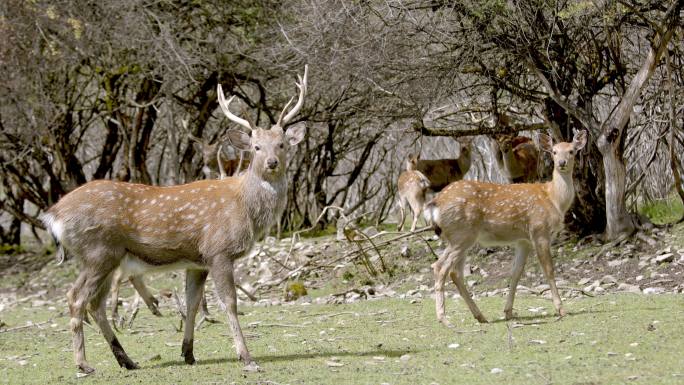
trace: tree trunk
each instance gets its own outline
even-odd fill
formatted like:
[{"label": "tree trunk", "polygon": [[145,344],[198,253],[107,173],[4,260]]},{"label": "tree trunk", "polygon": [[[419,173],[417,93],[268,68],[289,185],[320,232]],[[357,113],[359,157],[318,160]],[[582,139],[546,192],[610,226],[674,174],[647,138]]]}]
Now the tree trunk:
[{"label": "tree trunk", "polygon": [[605,236],[607,240],[613,240],[624,234],[630,234],[634,232],[635,227],[625,203],[626,181],[626,167],[623,158],[621,149],[623,140],[617,139],[610,141],[602,136],[597,144],[603,156],[603,162],[605,177],[606,217],[606,223]]},{"label": "tree trunk", "polygon": [[606,230],[605,235],[607,240],[613,240],[625,233],[630,233],[634,231],[634,225],[625,206],[626,167],[622,155],[622,149],[625,132],[633,107],[639,99],[642,90],[652,75],[657,64],[665,51],[678,24],[680,10],[684,1],[676,0],[669,9],[663,26],[664,32],[657,34],[641,67],[629,84],[619,103],[605,123],[597,142],[598,147],[602,154],[605,174],[606,206]]}]

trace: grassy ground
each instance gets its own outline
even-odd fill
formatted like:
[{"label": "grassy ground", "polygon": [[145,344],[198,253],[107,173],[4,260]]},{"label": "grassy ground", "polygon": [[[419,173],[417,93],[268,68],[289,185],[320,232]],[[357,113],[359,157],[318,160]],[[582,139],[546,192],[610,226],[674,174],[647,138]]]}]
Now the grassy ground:
[{"label": "grassy ground", "polygon": [[[496,321],[485,325],[475,323],[461,300],[448,300],[447,309],[456,328],[448,329],[436,323],[433,300],[428,298],[412,303],[408,300],[384,299],[341,305],[300,305],[265,307],[242,306],[241,323],[246,332],[248,346],[263,370],[259,373],[243,373],[236,358],[226,323],[208,325],[196,333],[195,355],[199,362],[194,366],[185,366],[179,354],[182,335],[174,326],[178,318],[167,309],[165,318],[154,318],[144,308],[132,329],[119,334],[119,339],[132,358],[141,364],[141,370],[129,371],[119,368],[103,339],[94,329],[85,327],[88,359],[97,369],[96,374],[77,380],[72,358],[68,320],[62,306],[55,308],[18,307],[3,313],[3,320],[10,325],[21,325],[28,319],[35,323],[51,320],[43,325],[0,333],[0,384],[46,383],[209,384],[249,383],[306,384],[419,384],[440,383],[488,384],[495,383],[520,384],[680,384],[684,382],[684,337],[680,331],[684,320],[684,297],[672,295],[651,296],[620,294],[612,294],[597,297],[568,300],[565,305],[571,314],[558,322],[552,314],[552,305],[548,299],[521,295],[516,304],[520,318],[513,322]],[[483,311],[493,321],[501,314],[504,298],[477,299]]]}]

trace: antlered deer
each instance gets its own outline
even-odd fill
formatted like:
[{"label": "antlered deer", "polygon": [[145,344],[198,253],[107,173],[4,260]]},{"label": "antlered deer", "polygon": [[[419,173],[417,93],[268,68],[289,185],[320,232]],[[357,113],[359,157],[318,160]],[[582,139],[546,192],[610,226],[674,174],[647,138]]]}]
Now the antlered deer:
[{"label": "antlered deer", "polygon": [[502,173],[507,178],[509,183],[531,183],[539,180],[538,164],[539,162],[539,152],[532,139],[522,136],[505,135],[497,135],[492,142],[495,153],[495,158]]},{"label": "antlered deer", "polygon": [[298,125],[286,131],[282,128],[301,110],[307,87],[307,66],[303,78],[299,78],[299,100],[286,115],[290,102],[284,108],[277,122],[270,130],[253,127],[245,120],[232,114],[228,108],[233,97],[226,101],[220,85],[217,90],[219,103],[224,114],[232,121],[251,131],[251,137],[240,131],[229,131],[232,144],[242,148],[251,148],[252,162],[244,175],[217,180],[204,180],[178,186],[162,187],[100,180],[88,183],[66,195],[43,215],[43,222],[63,248],[80,259],[82,265],[79,276],[67,294],[70,313],[75,361],[81,371],[88,373],[95,371],[86,361],[83,328],[83,320],[87,306],[109,345],[119,365],[133,370],[139,366],[128,357],[110,327],[105,314],[105,298],[109,290],[112,273],[119,265],[127,276],[138,275],[154,269],[186,269],[186,290],[187,314],[182,351],[186,363],[194,364],[193,343],[195,318],[207,275],[211,274],[220,300],[226,305],[228,318],[238,356],[245,364],[245,370],[259,370],[249,353],[238,320],[234,276],[234,261],[247,253],[263,232],[284,209],[287,197],[286,153],[304,138],[304,125]]},{"label": "antlered deer", "polygon": [[[221,155],[223,152],[223,143],[230,139],[227,137],[222,137],[214,143],[207,142],[188,133],[189,138],[197,143],[203,159],[203,166],[202,170],[208,180],[212,178],[214,172],[218,173],[220,179],[224,178],[228,175],[234,175],[244,169],[249,163],[249,159],[244,156],[245,151],[237,149],[232,149],[240,154],[224,159]],[[158,308],[159,302],[148,290],[141,275],[127,277],[144,302],[153,314],[157,316],[162,316]],[[120,287],[124,277],[123,272],[118,268],[113,276],[111,294],[112,322],[115,328],[118,321],[124,321],[119,316],[118,312]],[[205,296],[203,296],[201,301],[200,308],[201,316],[205,319],[209,318],[209,313]],[[184,127],[187,132],[187,126],[184,121]]]},{"label": "antlered deer", "polygon": [[441,159],[427,160],[419,159],[419,155],[409,155],[407,165],[407,170],[417,170],[424,174],[430,181],[430,189],[435,192],[438,192],[451,183],[458,180],[462,179],[469,169],[471,164],[471,140],[467,139],[460,139],[460,153],[458,159]]},{"label": "antlered deer", "polygon": [[405,207],[407,202],[413,213],[413,219],[411,227],[411,231],[415,230],[418,217],[422,213],[425,200],[426,190],[430,187],[430,182],[424,174],[416,170],[406,170],[400,174],[398,181],[398,192],[399,198],[398,202],[400,210],[400,222],[398,230],[402,231],[404,226],[405,218]]},{"label": "antlered deer", "polygon": [[471,297],[463,281],[463,269],[466,251],[476,242],[485,245],[515,245],[515,254],[509,292],[504,311],[506,319],[513,318],[513,303],[517,285],[529,254],[534,248],[550,287],[554,305],[561,316],[565,314],[555,282],[553,264],[550,252],[551,242],[557,232],[562,229],[565,214],[572,202],[575,194],[572,175],[575,154],[586,145],[586,130],[575,133],[572,143],[563,142],[553,145],[551,137],[540,135],[542,149],[552,153],[554,161],[553,179],[548,183],[502,185],[472,181],[461,181],[451,184],[426,205],[425,218],[435,226],[435,230],[449,244],[443,254],[432,266],[435,278],[436,315],[442,324],[449,325],[445,315],[444,296],[444,283],[449,274],[471,312],[479,322],[487,322]]}]

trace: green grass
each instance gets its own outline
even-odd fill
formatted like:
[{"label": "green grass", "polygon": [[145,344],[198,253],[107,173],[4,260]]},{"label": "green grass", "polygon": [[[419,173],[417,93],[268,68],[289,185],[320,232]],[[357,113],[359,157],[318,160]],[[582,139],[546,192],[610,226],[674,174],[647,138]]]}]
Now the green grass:
[{"label": "green grass", "polygon": [[[532,313],[531,308],[541,308],[552,313],[551,300],[521,295],[516,302],[521,327],[508,328],[512,323],[497,321],[484,325],[476,324],[461,300],[447,300],[447,311],[456,327],[451,330],[436,323],[433,299],[424,299],[412,304],[407,300],[389,299],[366,301],[343,305],[300,305],[269,307],[241,306],[244,315],[240,317],[251,353],[264,371],[259,373],[243,373],[235,355],[230,334],[225,323],[210,325],[196,332],[195,355],[198,361],[195,366],[186,366],[180,357],[181,333],[176,331],[177,318],[171,308],[163,309],[165,317],[156,319],[143,308],[133,329],[119,334],[120,341],[131,357],[141,365],[141,370],[129,371],[119,368],[102,337],[93,328],[85,327],[87,356],[97,372],[84,380],[75,378],[65,304],[55,304],[55,309],[22,307],[0,313],[0,317],[10,327],[22,325],[28,320],[38,323],[52,318],[52,323],[0,334],[0,384],[46,383],[129,384],[156,384],[189,383],[197,384],[264,383],[270,381],[280,384],[422,384],[437,383],[490,384],[494,383],[517,384],[681,384],[684,380],[684,337],[680,331],[684,320],[684,297],[671,295],[652,296],[611,294],[598,297],[567,300],[566,307],[571,314],[559,321],[551,314]],[[505,299],[495,297],[476,300],[487,317],[494,321],[501,313]],[[491,374],[493,368],[502,369],[501,373]],[[399,358],[406,354],[410,356],[406,361]],[[457,348],[449,348],[449,344],[460,344]],[[343,366],[328,366],[331,361]]]},{"label": "green grass", "polygon": [[654,224],[665,224],[672,223],[680,219],[684,213],[684,205],[679,197],[673,194],[668,198],[645,203],[638,209],[640,213],[647,216]]}]

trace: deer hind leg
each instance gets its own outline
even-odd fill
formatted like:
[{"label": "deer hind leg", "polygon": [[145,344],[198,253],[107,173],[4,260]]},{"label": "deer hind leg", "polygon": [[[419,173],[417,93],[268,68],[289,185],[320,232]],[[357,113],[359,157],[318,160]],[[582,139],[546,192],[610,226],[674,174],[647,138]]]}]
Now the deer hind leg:
[{"label": "deer hind leg", "polygon": [[130,276],[129,279],[132,284],[147,306],[152,313],[156,316],[162,316],[158,308],[159,302],[149,291],[144,283],[143,276],[137,275],[135,276]]},{"label": "deer hind leg", "polygon": [[416,225],[420,214],[421,214],[425,199],[424,191],[416,194],[413,199],[409,201],[410,206],[413,213],[413,219],[411,229],[411,231],[415,231]]},{"label": "deer hind leg", "polygon": [[[457,276],[451,274],[455,266],[462,270],[465,257],[465,252],[471,247],[474,242],[474,238],[470,236],[461,237],[457,236],[448,238],[448,246],[441,257],[436,262],[432,264],[433,271],[435,278],[435,289],[436,311],[438,320],[446,326],[451,326],[445,315],[444,292],[444,286],[448,275],[451,275],[453,281],[458,283]],[[460,286],[457,284],[461,296],[466,299]]]},{"label": "deer hind leg", "polygon": [[85,352],[83,328],[83,320],[85,316],[85,303],[81,298],[81,294],[88,276],[87,272],[84,269],[79,275],[71,288],[67,293],[67,298],[70,314],[70,326],[72,333],[72,342],[74,353],[74,359],[77,366],[81,372],[88,374],[94,372],[94,369],[88,365],[86,361]]},{"label": "deer hind leg", "polygon": [[[99,301],[98,306],[104,306],[99,304],[103,300],[110,288],[110,276],[115,266],[98,265],[96,268],[84,267],[73,286],[67,294],[67,298],[71,315],[70,325],[72,332],[72,339],[75,362],[81,372],[86,373],[91,373],[95,370],[88,364],[86,360],[83,329],[83,320],[85,316],[86,306],[95,299]],[[98,324],[105,335],[106,333],[98,319]],[[104,319],[108,329],[111,331],[107,322],[105,314]]]},{"label": "deer hind leg", "polygon": [[465,253],[465,248],[458,256],[449,274],[452,280],[457,287],[460,295],[467,305],[472,314],[477,321],[481,323],[486,323],[488,322],[479,309],[472,298],[464,282],[464,275]]},{"label": "deer hind leg", "polygon": [[120,288],[123,277],[123,272],[118,268],[113,274],[112,280],[111,297],[110,302],[112,317],[112,323],[115,328],[117,327],[117,323],[124,323],[120,317],[118,312],[119,304],[119,296]]},{"label": "deer hind leg", "polygon": [[453,260],[456,256],[455,250],[449,245],[444,251],[441,257],[435,262],[432,265],[435,281],[434,287],[435,295],[436,314],[438,321],[446,326],[451,326],[450,322],[446,319],[444,297],[444,288],[446,277],[454,261]]},{"label": "deer hind leg", "polygon": [[238,357],[245,365],[244,370],[249,371],[259,371],[259,366],[252,359],[247,348],[241,328],[239,324],[237,312],[237,298],[235,282],[233,277],[234,269],[232,257],[226,258],[215,258],[215,262],[212,264],[210,272],[220,299],[226,307],[229,323],[234,340],[236,350]]},{"label": "deer hind leg", "polygon": [[204,293],[202,296],[200,304],[200,312],[202,317],[206,319],[210,318],[210,313],[208,309],[208,306],[206,296],[206,292],[202,292]]},{"label": "deer hind leg", "polygon": [[398,231],[403,231],[404,224],[405,220],[405,207],[406,203],[404,197],[400,196],[398,202],[399,207],[400,211],[400,220],[398,226]]},{"label": "deer hind leg", "polygon": [[90,312],[102,333],[117,361],[120,366],[130,370],[139,368],[139,366],[128,357],[113,331],[107,319],[106,312],[106,303],[105,299],[110,288],[111,278],[111,274],[109,274],[100,285],[92,299],[90,300],[89,307]]},{"label": "deer hind leg", "polygon": [[527,241],[519,241],[515,247],[515,261],[514,259],[512,270],[508,296],[504,310],[505,319],[508,320],[513,318],[513,303],[518,283],[524,269],[528,257],[532,249],[532,245]]},{"label": "deer hind leg", "polygon": [[546,278],[550,287],[554,305],[559,315],[563,317],[566,313],[562,306],[562,302],[556,285],[554,269],[550,251],[550,240],[547,238],[543,238],[535,241],[535,246],[536,252]]},{"label": "deer hind leg", "polygon": [[206,270],[187,270],[186,275],[186,302],[187,306],[186,313],[186,320],[183,343],[182,344],[182,355],[186,363],[190,365],[194,364],[195,360],[193,352],[195,321],[197,312],[201,302],[204,297],[204,289],[205,283],[208,273]]}]

